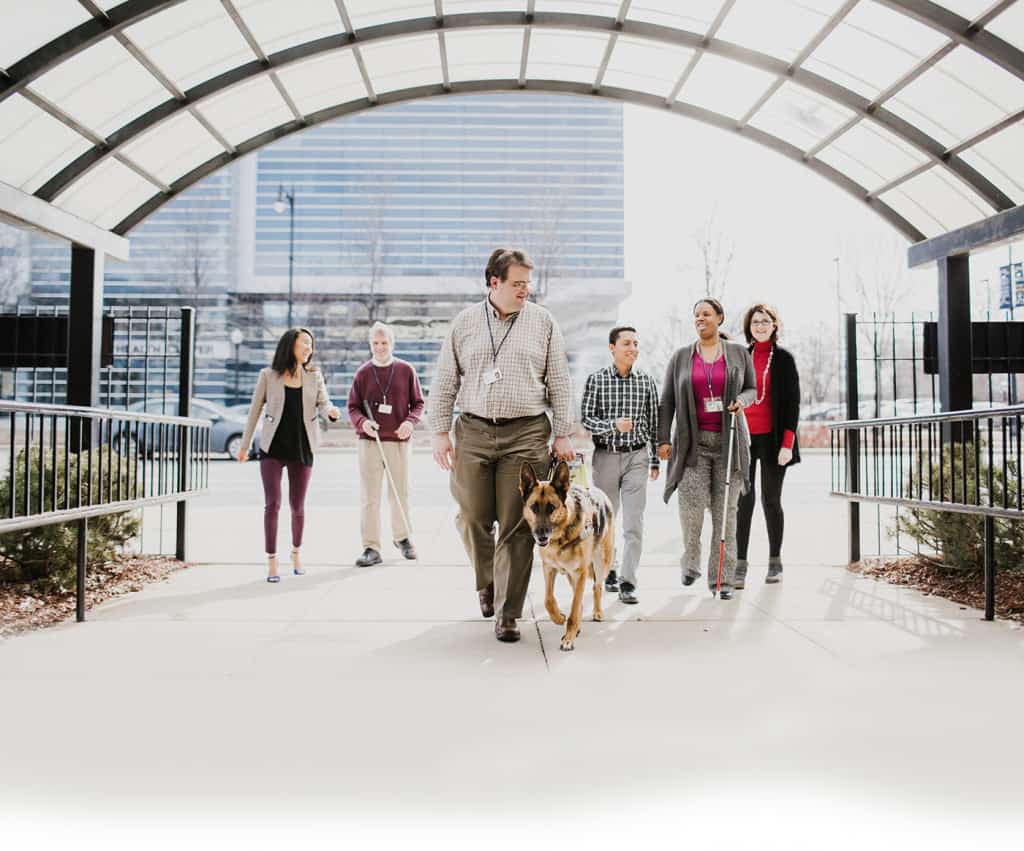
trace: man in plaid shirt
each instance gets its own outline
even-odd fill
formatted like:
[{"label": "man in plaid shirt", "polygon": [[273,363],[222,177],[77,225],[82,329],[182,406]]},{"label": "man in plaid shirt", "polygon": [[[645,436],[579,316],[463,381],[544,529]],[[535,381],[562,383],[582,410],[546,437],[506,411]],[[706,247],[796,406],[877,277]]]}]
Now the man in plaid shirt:
[{"label": "man in plaid shirt", "polygon": [[609,348],[613,361],[611,365],[590,375],[586,382],[582,403],[582,424],[591,433],[594,444],[593,469],[594,484],[608,495],[617,516],[621,511],[624,541],[621,563],[621,583],[615,568],[609,574],[604,585],[608,591],[618,591],[620,601],[629,604],[636,604],[637,569],[642,549],[643,523],[647,483],[658,478],[660,467],[657,450],[659,392],[653,377],[633,366],[639,354],[639,342],[635,327],[618,326],[609,333]]},{"label": "man in plaid shirt", "polygon": [[[493,251],[484,273],[488,297],[456,315],[442,346],[430,394],[428,416],[434,459],[443,470],[450,471],[450,489],[459,507],[456,523],[475,571],[480,609],[484,617],[495,616],[495,637],[501,642],[516,642],[521,637],[515,620],[522,617],[533,561],[534,539],[523,515],[519,483],[521,462],[529,462],[538,476],[546,476],[552,458],[570,461],[576,456],[569,436],[573,429],[573,394],[565,344],[559,325],[545,308],[529,301],[532,262],[524,251],[504,248]],[[461,412],[453,428],[452,417],[456,399]]]}]

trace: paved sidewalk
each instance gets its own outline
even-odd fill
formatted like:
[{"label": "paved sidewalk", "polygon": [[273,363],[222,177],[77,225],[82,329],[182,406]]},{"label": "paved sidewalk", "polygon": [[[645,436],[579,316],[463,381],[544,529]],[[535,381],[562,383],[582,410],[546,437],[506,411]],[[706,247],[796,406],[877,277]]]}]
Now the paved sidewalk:
[{"label": "paved sidewalk", "polygon": [[[0,642],[1,740],[0,823],[24,827],[53,810],[119,831],[156,816],[173,837],[184,825],[241,819],[257,840],[339,823],[378,841],[455,845],[618,846],[657,838],[678,844],[705,837],[716,847],[933,847],[1019,847],[1022,738],[1015,720],[1024,702],[1024,632],[946,601],[861,578],[840,567],[845,546],[844,506],[825,497],[827,470],[819,456],[793,471],[787,484],[786,570],[782,585],[765,586],[755,561],[748,588],[728,603],[679,582],[677,522],[653,485],[638,607],[607,601],[605,623],[586,622],[575,653],[558,651],[559,629],[543,613],[541,573],[536,570],[520,644],[500,645],[476,608],[472,575],[455,534],[445,480],[426,454],[414,455],[414,518],[422,561],[404,563],[392,549],[381,568],[350,567],[359,550],[354,455],[338,454],[318,458],[308,509],[307,575],[267,585],[259,559],[261,498],[254,465],[215,464],[211,496],[193,506],[191,557],[199,564],[154,587],[95,609],[87,621]],[[752,555],[764,552],[763,521],[757,512]]]}]

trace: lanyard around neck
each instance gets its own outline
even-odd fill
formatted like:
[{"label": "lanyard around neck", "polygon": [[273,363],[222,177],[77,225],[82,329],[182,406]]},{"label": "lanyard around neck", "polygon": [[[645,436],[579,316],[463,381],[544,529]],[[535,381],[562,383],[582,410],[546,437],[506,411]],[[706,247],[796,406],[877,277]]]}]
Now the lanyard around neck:
[{"label": "lanyard around neck", "polygon": [[392,360],[390,367],[388,380],[386,386],[382,386],[379,378],[377,374],[377,367],[373,366],[371,370],[378,387],[381,391],[383,401],[386,405],[387,396],[394,378],[395,366],[395,362]]},{"label": "lanyard around neck", "polygon": [[490,309],[491,305],[489,299],[485,302],[484,307],[492,353],[492,363],[496,365],[497,358],[515,323],[518,318],[519,314],[517,313],[512,316],[510,324],[499,344],[496,347],[490,319]]},{"label": "lanyard around neck", "polygon": [[707,384],[708,392],[709,397],[715,398],[712,387],[714,367],[720,357],[716,357],[711,364],[711,369],[709,372],[706,360],[705,362],[699,342],[697,343],[697,352]]}]

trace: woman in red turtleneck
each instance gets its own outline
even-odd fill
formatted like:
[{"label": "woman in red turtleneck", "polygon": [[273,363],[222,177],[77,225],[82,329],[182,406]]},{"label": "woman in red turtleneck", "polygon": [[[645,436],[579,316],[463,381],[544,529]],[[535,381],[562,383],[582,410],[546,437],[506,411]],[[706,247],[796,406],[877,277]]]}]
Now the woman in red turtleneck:
[{"label": "woman in red turtleneck", "polygon": [[755,486],[758,463],[760,467],[761,500],[769,539],[768,583],[778,583],[782,577],[781,551],[784,523],[781,494],[787,467],[800,461],[797,439],[800,393],[798,374],[793,356],[777,344],[780,325],[777,310],[765,304],[755,304],[746,311],[743,321],[744,334],[750,347],[757,381],[757,398],[744,410],[751,438],[748,488],[739,501],[737,521],[737,562],[734,588],[744,588],[748,562],[747,555],[751,522],[756,496]]}]

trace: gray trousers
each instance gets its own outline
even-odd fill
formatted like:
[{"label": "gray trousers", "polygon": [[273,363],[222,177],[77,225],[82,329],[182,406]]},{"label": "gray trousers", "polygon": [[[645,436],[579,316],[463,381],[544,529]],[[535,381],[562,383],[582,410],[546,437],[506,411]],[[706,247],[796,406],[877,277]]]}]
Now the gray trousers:
[{"label": "gray trousers", "polygon": [[[701,539],[705,511],[711,511],[713,529],[711,550],[707,561],[709,586],[713,591],[717,586],[723,500],[725,496],[725,469],[722,460],[722,437],[720,433],[699,431],[696,464],[684,469],[678,492],[678,500],[683,542],[683,553],[681,561],[684,576],[700,577]],[[726,544],[721,583],[723,589],[732,589],[737,556],[736,527],[737,507],[741,489],[741,477],[734,465],[732,486],[730,490],[725,540]]]},{"label": "gray trousers", "polygon": [[[477,591],[494,582],[496,614],[521,618],[528,589],[533,562],[534,542],[532,532],[523,517],[523,502],[519,491],[520,469],[523,462],[530,462],[537,477],[546,478],[550,462],[549,445],[551,426],[545,413],[498,426],[460,415],[455,424],[455,462],[450,478],[450,489],[459,507],[456,524],[475,572]],[[495,539],[494,523],[499,527]]]},{"label": "gray trousers", "polygon": [[637,585],[637,570],[642,552],[643,532],[643,514],[645,509],[650,465],[650,457],[646,449],[628,453],[616,453],[595,449],[592,462],[594,484],[608,496],[612,504],[616,517],[620,517],[620,505],[624,541],[621,554],[621,570],[618,548],[614,567],[624,581]]}]

